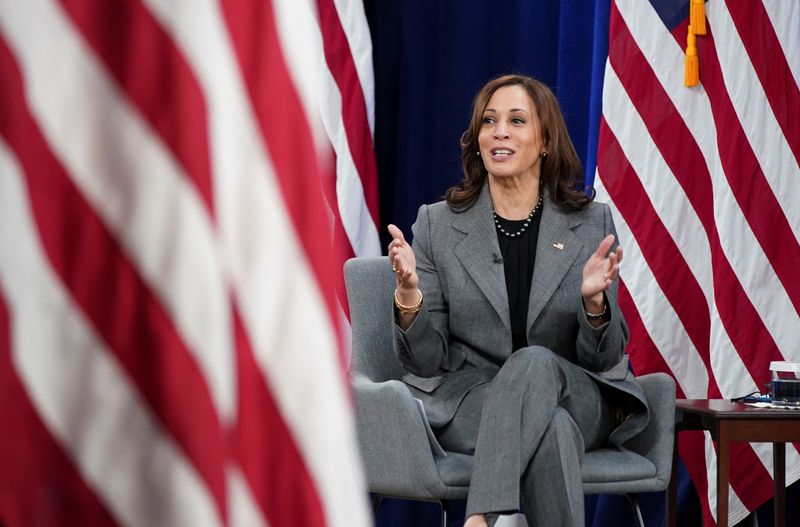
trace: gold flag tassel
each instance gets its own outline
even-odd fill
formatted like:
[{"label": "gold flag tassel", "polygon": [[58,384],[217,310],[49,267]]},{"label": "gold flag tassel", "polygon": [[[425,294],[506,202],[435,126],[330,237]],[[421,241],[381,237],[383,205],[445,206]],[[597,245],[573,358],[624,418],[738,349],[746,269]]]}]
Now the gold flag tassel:
[{"label": "gold flag tassel", "polygon": [[687,42],[685,65],[685,78],[684,83],[686,87],[693,87],[699,85],[699,62],[696,44],[696,36],[689,27]]},{"label": "gold flag tassel", "polygon": [[690,20],[689,24],[690,28],[690,32],[692,32],[696,35],[703,35],[707,34],[704,5],[705,6],[704,0],[690,0]]}]

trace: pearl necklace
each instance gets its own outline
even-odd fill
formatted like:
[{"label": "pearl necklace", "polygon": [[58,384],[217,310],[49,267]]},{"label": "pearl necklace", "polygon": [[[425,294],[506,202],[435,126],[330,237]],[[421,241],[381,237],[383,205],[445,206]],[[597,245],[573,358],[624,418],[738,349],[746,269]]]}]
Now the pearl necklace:
[{"label": "pearl necklace", "polygon": [[505,230],[500,224],[499,217],[493,208],[493,215],[494,221],[496,225],[497,230],[507,237],[512,238],[520,237],[528,228],[533,217],[542,204],[542,198],[540,195],[538,202],[530,212],[520,230],[514,233],[510,233]]}]

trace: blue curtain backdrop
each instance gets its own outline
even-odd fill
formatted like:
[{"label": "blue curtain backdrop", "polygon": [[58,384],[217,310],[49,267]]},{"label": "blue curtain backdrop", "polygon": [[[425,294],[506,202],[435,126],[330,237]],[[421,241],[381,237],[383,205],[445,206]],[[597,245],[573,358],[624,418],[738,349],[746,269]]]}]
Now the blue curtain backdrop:
[{"label": "blue curtain backdrop", "polygon": [[406,233],[414,220],[420,204],[438,200],[448,187],[460,180],[459,139],[468,122],[471,99],[481,85],[494,76],[510,72],[520,72],[533,75],[553,88],[559,98],[572,139],[583,160],[590,182],[593,178],[603,72],[608,42],[608,1],[580,0],[510,0],[490,2],[483,0],[413,0],[398,2],[366,0],[365,5],[372,32],[376,87],[376,121],[375,144],[378,157],[381,217],[385,221],[396,222]]},{"label": "blue curtain backdrop", "polygon": [[[380,208],[383,246],[389,242],[384,225],[394,222],[411,238],[410,228],[421,204],[440,200],[446,189],[461,179],[459,138],[469,122],[471,100],[482,84],[501,73],[518,72],[532,75],[550,86],[558,97],[572,139],[584,165],[586,183],[591,184],[594,178],[603,78],[608,42],[609,0],[365,0],[365,8],[372,35],[375,78],[376,123],[375,144],[379,176]],[[437,505],[389,500],[382,505],[377,526],[438,526]],[[623,497],[587,498],[587,524],[597,527],[634,525],[628,504]],[[679,526],[700,525],[699,502],[695,491],[681,466]],[[647,525],[662,525],[664,509],[664,494],[641,496]],[[464,503],[456,503],[451,526],[462,525]],[[759,526],[772,525],[768,503],[759,517]],[[787,494],[787,503],[797,503],[798,485]]]}]

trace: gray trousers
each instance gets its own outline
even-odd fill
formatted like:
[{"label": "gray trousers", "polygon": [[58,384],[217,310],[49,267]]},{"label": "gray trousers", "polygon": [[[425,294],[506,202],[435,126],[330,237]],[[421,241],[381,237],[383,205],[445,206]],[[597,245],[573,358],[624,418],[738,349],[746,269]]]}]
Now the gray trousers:
[{"label": "gray trousers", "polygon": [[603,397],[596,383],[581,369],[543,347],[533,346],[518,350],[509,358],[491,382],[473,388],[462,402],[453,420],[437,434],[445,449],[474,454],[474,464],[467,504],[467,515],[517,512],[521,501],[528,525],[584,526],[584,508],[580,464],[584,452],[603,445],[614,424],[614,410]]}]

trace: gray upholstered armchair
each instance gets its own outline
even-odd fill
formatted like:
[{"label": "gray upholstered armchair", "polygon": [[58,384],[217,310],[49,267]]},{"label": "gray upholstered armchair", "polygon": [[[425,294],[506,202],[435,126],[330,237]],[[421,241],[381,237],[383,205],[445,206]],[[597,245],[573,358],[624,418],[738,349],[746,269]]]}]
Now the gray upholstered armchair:
[{"label": "gray upholstered armchair", "polygon": [[[457,453],[438,451],[415,400],[401,378],[406,372],[392,350],[392,300],[394,277],[386,257],[350,259],[344,267],[353,333],[353,350],[351,372],[355,395],[356,415],[360,448],[375,511],[382,497],[435,501],[442,505],[442,525],[447,526],[447,504],[449,500],[466,498],[472,463],[472,457]],[[638,378],[647,396],[651,411],[651,420],[647,428],[629,443],[629,451],[621,452],[614,449],[603,449],[587,453],[581,466],[585,494],[607,493],[628,495],[638,522],[644,525],[634,493],[666,490],[670,476],[674,430],[675,383],[667,374],[650,374]]]}]

